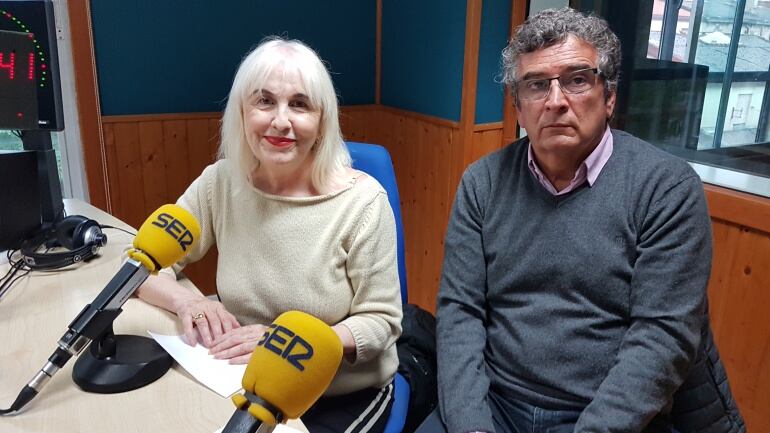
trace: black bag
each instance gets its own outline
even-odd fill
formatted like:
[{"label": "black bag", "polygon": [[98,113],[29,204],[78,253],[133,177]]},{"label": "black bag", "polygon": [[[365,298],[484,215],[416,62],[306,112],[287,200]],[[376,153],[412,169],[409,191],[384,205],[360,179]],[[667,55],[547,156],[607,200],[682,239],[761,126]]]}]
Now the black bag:
[{"label": "black bag", "polygon": [[398,372],[410,383],[410,398],[408,411],[403,432],[408,433],[414,432],[421,423],[437,407],[436,326],[436,319],[431,313],[415,305],[405,304],[403,308],[402,333],[397,342],[397,349],[399,360]]},{"label": "black bag", "polygon": [[702,341],[687,378],[673,397],[673,405],[671,415],[674,426],[677,431],[683,433],[746,433],[745,424],[732,395],[726,373],[714,341],[710,326],[707,321],[702,331]]}]

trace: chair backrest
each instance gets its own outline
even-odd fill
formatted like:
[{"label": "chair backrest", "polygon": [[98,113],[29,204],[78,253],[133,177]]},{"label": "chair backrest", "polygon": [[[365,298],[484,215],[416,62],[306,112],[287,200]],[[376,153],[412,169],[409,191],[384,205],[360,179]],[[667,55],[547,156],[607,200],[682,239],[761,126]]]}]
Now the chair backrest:
[{"label": "chair backrest", "polygon": [[387,193],[389,202],[395,218],[397,237],[397,258],[402,302],[407,303],[407,293],[403,227],[398,190],[393,164],[387,149],[379,145],[354,142],[346,142],[353,161],[353,167],[372,176],[383,186]]}]

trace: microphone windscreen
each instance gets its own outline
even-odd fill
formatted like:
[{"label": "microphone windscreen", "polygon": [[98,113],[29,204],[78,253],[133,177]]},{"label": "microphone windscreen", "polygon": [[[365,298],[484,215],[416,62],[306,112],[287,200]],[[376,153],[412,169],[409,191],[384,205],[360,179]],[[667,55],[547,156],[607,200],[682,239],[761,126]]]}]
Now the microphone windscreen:
[{"label": "microphone windscreen", "polygon": [[154,272],[162,268],[170,266],[178,261],[187,254],[200,235],[200,227],[198,222],[192,214],[180,206],[167,204],[160,207],[147,218],[140,228],[133,242],[134,249],[127,254]]},{"label": "microphone windscreen", "polygon": [[[333,329],[319,319],[300,311],[290,311],[280,315],[269,327],[253,352],[242,381],[243,387],[265,401],[283,414],[284,418],[298,419],[310,408],[329,386],[339,367],[343,353],[341,341]],[[255,417],[269,424],[276,424],[268,409],[252,402],[248,411]],[[244,397],[237,395],[233,398],[236,406],[243,407]]]}]

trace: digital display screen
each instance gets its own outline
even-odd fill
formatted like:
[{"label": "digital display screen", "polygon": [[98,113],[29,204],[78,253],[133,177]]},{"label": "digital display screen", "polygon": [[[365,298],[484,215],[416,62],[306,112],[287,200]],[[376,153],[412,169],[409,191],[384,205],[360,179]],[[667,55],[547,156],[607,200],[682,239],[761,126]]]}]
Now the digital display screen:
[{"label": "digital display screen", "polygon": [[[37,126],[28,129],[60,130],[64,128],[60,85],[58,70],[58,56],[56,50],[56,36],[52,0],[0,0],[0,31],[20,33],[30,35],[34,60],[27,53],[25,58],[20,58],[18,52],[14,57],[14,80],[19,78],[21,73],[26,78],[33,74],[37,96]],[[2,64],[7,66],[0,67],[0,80],[10,80],[6,83],[21,83],[10,79],[9,53],[4,55]]]},{"label": "digital display screen", "polygon": [[28,130],[37,128],[37,102],[35,57],[33,40],[34,35],[30,33],[13,32],[0,30],[0,129],[13,129]]}]

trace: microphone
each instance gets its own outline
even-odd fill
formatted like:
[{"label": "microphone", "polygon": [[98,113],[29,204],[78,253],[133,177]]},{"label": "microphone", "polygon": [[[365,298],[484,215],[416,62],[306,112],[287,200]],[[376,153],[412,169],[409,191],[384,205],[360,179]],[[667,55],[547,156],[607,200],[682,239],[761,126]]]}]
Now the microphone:
[{"label": "microphone", "polygon": [[[17,412],[38,394],[58,370],[62,368],[71,357],[76,356],[93,341],[100,342],[106,334],[112,335],[112,323],[122,311],[122,305],[146,279],[151,273],[156,274],[160,269],[174,264],[188,253],[200,234],[200,227],[196,219],[187,211],[179,206],[167,204],[161,207],[148,217],[139,230],[128,253],[128,258],[116,274],[90,304],[86,305],[69,325],[67,330],[57,343],[57,347],[44,366],[22,390],[9,409],[0,410],[0,416]],[[115,350],[115,341],[111,339],[113,355]]]},{"label": "microphone", "polygon": [[245,393],[234,395],[232,399],[237,408],[221,433],[254,433],[263,425],[271,430],[277,423],[301,417],[323,393],[334,378],[342,358],[342,344],[336,333],[320,319],[299,311],[290,311],[280,315],[267,329],[254,350],[242,380]]}]

